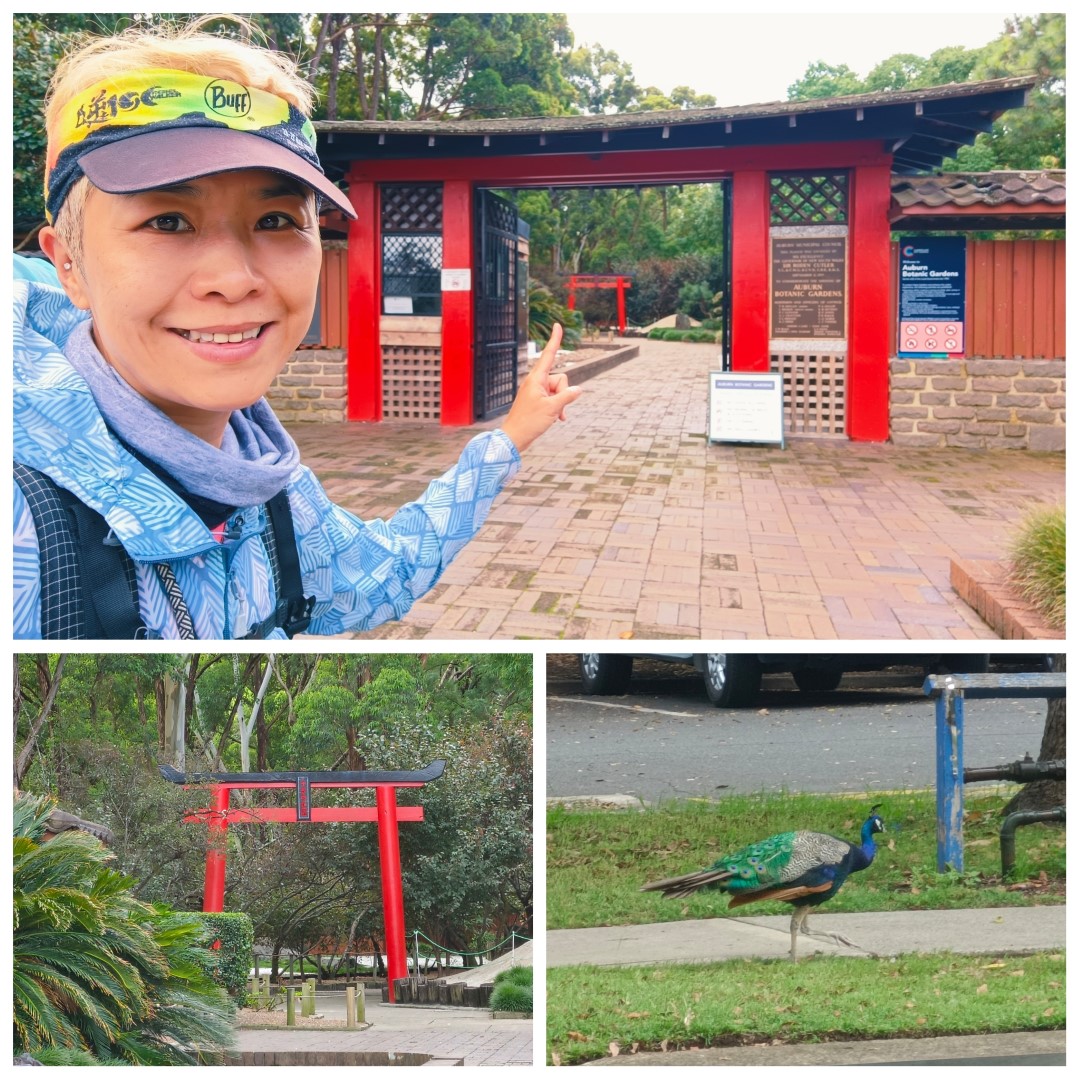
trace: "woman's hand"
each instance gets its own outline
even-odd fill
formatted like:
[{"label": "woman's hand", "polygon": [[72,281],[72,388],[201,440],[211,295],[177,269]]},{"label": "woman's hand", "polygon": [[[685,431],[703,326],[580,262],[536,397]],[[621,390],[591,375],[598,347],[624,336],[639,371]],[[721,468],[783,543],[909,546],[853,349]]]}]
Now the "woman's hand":
[{"label": "woman's hand", "polygon": [[565,374],[552,375],[551,371],[562,337],[562,327],[557,322],[553,327],[551,336],[538,360],[522,382],[509,412],[501,427],[521,453],[557,420],[566,420],[565,409],[581,395],[581,387],[571,387]]}]

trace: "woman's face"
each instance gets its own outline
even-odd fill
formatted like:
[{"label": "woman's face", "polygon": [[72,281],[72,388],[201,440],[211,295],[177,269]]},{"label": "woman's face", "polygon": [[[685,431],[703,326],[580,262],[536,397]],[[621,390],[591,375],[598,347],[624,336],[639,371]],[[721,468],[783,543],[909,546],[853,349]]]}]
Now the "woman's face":
[{"label": "woman's face", "polygon": [[81,264],[65,271],[62,263],[71,258],[53,232],[44,248],[55,261],[71,301],[92,313],[94,340],[105,358],[128,384],[182,427],[218,446],[231,413],[260,399],[308,330],[314,308],[322,258],[314,196],[306,187],[282,175],[264,170],[237,170],[133,195],[113,195],[91,188],[86,203]]}]

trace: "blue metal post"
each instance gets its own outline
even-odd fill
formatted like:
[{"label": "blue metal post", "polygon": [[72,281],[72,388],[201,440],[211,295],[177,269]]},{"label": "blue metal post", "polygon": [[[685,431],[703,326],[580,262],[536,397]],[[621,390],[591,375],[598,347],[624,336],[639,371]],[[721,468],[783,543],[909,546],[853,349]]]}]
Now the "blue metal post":
[{"label": "blue metal post", "polygon": [[963,748],[964,692],[948,679],[935,703],[936,724],[937,776],[937,868],[939,873],[951,869],[959,873],[963,872]]}]

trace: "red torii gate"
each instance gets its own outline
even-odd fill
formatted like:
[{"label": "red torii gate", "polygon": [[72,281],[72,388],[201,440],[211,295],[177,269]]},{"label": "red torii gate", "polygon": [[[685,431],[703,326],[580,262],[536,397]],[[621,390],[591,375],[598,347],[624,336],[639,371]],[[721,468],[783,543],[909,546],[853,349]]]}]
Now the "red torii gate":
[{"label": "red torii gate", "polygon": [[[229,824],[258,821],[292,822],[377,822],[378,830],[387,955],[389,1002],[394,1002],[394,979],[407,977],[407,955],[398,831],[398,821],[423,821],[423,806],[397,806],[396,788],[421,787],[443,775],[445,761],[437,760],[421,771],[338,771],[184,774],[166,764],[158,767],[165,780],[182,785],[211,784],[211,808],[191,812],[183,818],[186,823],[206,822],[211,842],[207,852],[203,911],[221,913],[224,909],[226,858],[225,834]],[[311,801],[311,788],[356,788],[374,787],[376,807],[314,807]],[[276,789],[295,789],[296,807],[229,808],[232,789]]]},{"label": "red torii gate", "polygon": [[575,310],[575,290],[596,288],[603,289],[617,288],[617,322],[620,335],[626,332],[626,319],[625,290],[632,287],[632,283],[629,277],[621,275],[571,275],[568,284],[569,291],[567,307],[570,311]]}]

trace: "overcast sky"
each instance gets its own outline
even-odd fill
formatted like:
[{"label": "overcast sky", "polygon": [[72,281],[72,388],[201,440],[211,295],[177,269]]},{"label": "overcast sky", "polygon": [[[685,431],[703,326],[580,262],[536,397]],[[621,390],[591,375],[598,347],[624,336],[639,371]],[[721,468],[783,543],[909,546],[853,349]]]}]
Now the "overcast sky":
[{"label": "overcast sky", "polygon": [[570,10],[567,17],[577,44],[600,44],[630,63],[637,84],[656,87],[664,94],[681,85],[715,96],[717,105],[730,106],[785,100],[788,86],[802,76],[810,63],[820,60],[832,65],[846,64],[863,77],[880,61],[902,51],[926,57],[941,46],[981,47],[999,35],[1008,14],[852,14],[716,13],[717,3],[709,14],[580,14]]}]

